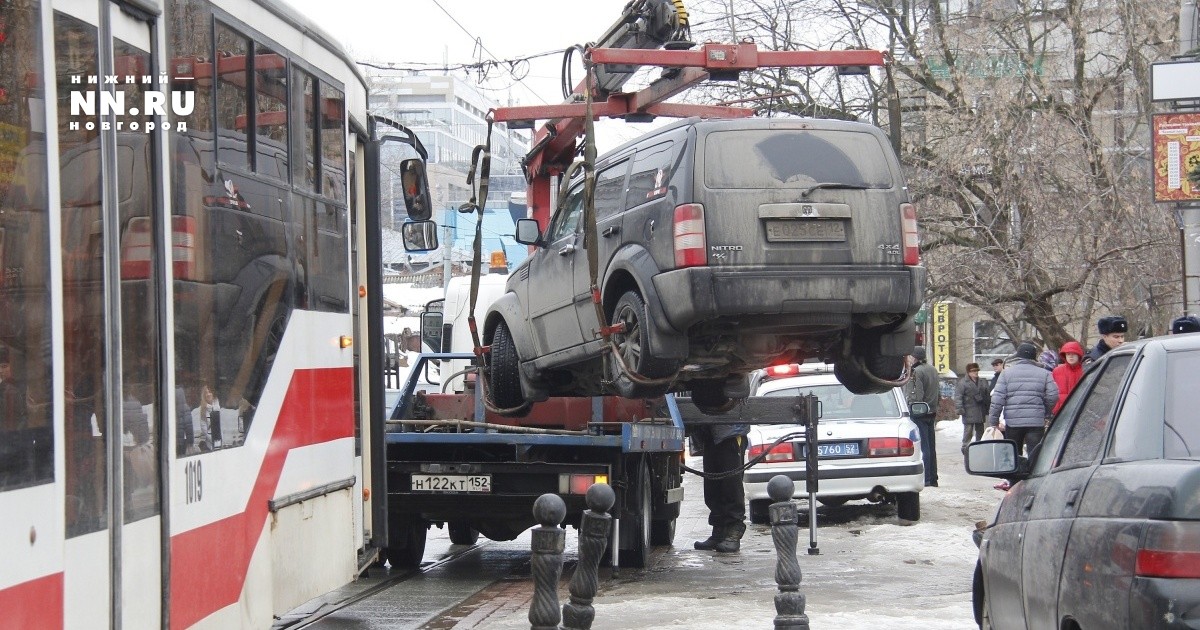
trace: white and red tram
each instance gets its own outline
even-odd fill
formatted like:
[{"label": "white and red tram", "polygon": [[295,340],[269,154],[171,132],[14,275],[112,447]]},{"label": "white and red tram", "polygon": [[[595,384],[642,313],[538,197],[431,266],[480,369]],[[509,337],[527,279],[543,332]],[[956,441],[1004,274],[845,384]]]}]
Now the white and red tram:
[{"label": "white and red tram", "polygon": [[368,315],[370,232],[378,223],[376,156],[365,83],[351,59],[314,26],[274,0],[0,0],[0,500],[0,628],[266,627],[274,616],[354,578],[374,535],[370,495],[372,475],[370,405],[382,405],[366,369],[375,360],[361,342],[379,322]]}]

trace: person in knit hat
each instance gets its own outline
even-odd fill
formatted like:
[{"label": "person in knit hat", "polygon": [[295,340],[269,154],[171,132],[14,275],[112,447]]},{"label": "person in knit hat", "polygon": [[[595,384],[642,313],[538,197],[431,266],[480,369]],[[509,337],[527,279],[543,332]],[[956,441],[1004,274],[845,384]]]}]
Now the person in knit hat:
[{"label": "person in knit hat", "polygon": [[[1058,400],[1058,387],[1051,375],[1036,362],[1038,347],[1030,342],[1023,342],[1017,346],[1015,358],[1010,361],[997,380],[992,396],[987,426],[996,426],[1005,433],[1005,438],[1016,442],[1019,450],[1023,445],[1027,456],[1042,439],[1046,424]],[[1004,422],[1000,423],[1001,412],[1004,416]]]},{"label": "person in knit hat", "polygon": [[1056,415],[1073,389],[1077,386],[1083,375],[1083,367],[1082,360],[1085,353],[1080,342],[1073,340],[1069,340],[1061,346],[1059,353],[1059,365],[1055,367],[1052,373],[1053,378],[1059,390],[1058,400],[1051,414]]}]

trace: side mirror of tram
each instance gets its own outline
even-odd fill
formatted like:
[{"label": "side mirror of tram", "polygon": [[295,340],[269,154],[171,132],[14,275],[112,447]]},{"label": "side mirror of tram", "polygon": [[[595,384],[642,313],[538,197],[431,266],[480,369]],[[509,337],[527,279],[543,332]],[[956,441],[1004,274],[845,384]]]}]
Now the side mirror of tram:
[{"label": "side mirror of tram", "polygon": [[432,221],[424,221],[410,221],[403,224],[401,229],[404,246],[407,252],[422,252],[438,249],[437,223]]},{"label": "side mirror of tram", "polygon": [[409,217],[416,222],[425,222],[432,218],[432,205],[426,171],[424,162],[420,159],[412,158],[404,160],[401,164],[401,175],[404,200]]}]

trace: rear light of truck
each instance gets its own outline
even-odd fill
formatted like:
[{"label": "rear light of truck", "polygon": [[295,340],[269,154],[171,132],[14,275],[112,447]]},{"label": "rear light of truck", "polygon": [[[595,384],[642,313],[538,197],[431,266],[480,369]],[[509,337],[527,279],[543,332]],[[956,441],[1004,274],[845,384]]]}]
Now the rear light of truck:
[{"label": "rear light of truck", "polygon": [[1136,556],[1135,567],[1135,575],[1140,577],[1190,579],[1200,579],[1200,522],[1168,521],[1151,522],[1144,535]]},{"label": "rear light of truck", "polygon": [[572,494],[581,495],[586,494],[589,488],[595,484],[608,483],[608,476],[605,474],[559,474],[559,494]]},{"label": "rear light of truck", "polygon": [[673,232],[674,256],[676,268],[703,266],[707,264],[704,210],[702,204],[683,204],[676,207],[674,211]]},{"label": "rear light of truck", "polygon": [[904,265],[913,266],[918,265],[920,261],[919,250],[919,242],[917,220],[915,206],[910,203],[905,203],[900,206],[902,217],[903,261]]},{"label": "rear light of truck", "polygon": [[913,441],[907,438],[871,438],[868,440],[867,457],[885,457],[910,456],[914,454],[915,448]]},{"label": "rear light of truck", "polygon": [[767,451],[767,455],[763,460],[764,463],[777,462],[789,462],[796,461],[794,453],[793,445],[789,443],[783,443],[777,445],[768,452],[767,449],[770,445],[765,444],[755,445],[751,446],[748,451],[748,458],[753,459]]}]

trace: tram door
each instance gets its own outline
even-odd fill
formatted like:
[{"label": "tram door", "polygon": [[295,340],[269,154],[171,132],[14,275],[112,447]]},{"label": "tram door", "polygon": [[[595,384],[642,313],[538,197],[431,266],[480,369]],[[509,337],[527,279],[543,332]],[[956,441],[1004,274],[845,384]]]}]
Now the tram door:
[{"label": "tram door", "polygon": [[[152,62],[152,19],[117,3],[57,2],[53,18],[55,71],[58,83],[58,151],[61,205],[61,248],[66,448],[64,582],[67,627],[159,627],[163,597],[161,445],[169,442],[164,422],[161,369],[163,284],[161,276],[161,133],[146,133],[145,93],[164,89],[156,84],[158,69]],[[97,104],[93,111],[72,104],[74,98],[86,104],[90,94]]]}]

